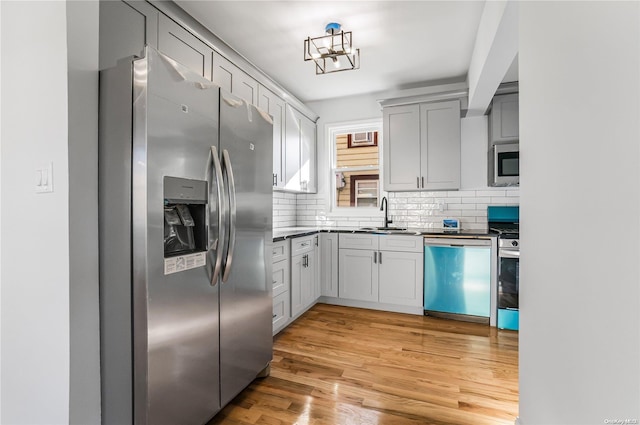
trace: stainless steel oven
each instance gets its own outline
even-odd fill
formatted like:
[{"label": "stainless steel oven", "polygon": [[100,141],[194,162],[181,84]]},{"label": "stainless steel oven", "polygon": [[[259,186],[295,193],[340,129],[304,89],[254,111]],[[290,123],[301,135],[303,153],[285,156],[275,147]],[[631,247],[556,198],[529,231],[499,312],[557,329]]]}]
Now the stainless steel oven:
[{"label": "stainless steel oven", "polygon": [[515,186],[519,185],[519,143],[509,143],[505,144],[496,144],[492,146],[490,154],[489,165],[489,182],[491,186]]},{"label": "stainless steel oven", "polygon": [[497,319],[499,328],[506,329],[518,330],[519,324],[519,239],[515,239],[505,238],[501,236],[498,240],[498,312]]},{"label": "stainless steel oven", "polygon": [[519,330],[519,252],[520,248],[519,231],[519,206],[489,206],[487,210],[488,224],[491,233],[497,235],[498,248],[497,263],[497,326],[502,329]]}]

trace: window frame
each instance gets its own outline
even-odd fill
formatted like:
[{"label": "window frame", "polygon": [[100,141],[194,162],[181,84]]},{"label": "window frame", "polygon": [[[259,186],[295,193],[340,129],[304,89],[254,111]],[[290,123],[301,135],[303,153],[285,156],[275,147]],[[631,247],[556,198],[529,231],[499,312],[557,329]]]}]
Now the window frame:
[{"label": "window frame", "polygon": [[[325,132],[326,138],[325,145],[329,154],[329,201],[328,216],[364,216],[376,218],[383,216],[383,212],[379,211],[379,207],[337,207],[337,192],[335,176],[337,172],[362,171],[367,171],[378,172],[380,184],[379,193],[380,201],[384,196],[388,196],[386,191],[382,189],[383,175],[383,156],[382,151],[384,143],[382,129],[382,119],[376,119],[327,124]],[[335,140],[338,135],[360,132],[374,132],[378,132],[377,142],[378,150],[378,166],[337,167],[336,162],[337,156]]]}]

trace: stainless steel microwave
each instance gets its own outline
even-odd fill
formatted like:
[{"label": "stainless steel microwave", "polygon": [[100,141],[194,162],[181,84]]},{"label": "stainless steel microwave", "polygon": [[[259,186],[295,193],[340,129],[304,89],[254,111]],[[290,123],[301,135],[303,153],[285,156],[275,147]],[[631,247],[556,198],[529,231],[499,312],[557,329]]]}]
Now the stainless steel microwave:
[{"label": "stainless steel microwave", "polygon": [[515,186],[519,185],[519,143],[507,143],[505,144],[497,144],[493,145],[489,154],[489,186]]}]

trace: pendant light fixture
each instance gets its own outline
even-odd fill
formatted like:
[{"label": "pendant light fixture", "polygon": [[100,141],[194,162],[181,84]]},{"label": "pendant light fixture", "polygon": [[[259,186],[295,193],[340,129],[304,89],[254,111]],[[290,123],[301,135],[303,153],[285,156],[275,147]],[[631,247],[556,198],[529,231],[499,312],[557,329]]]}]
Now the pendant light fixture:
[{"label": "pendant light fixture", "polygon": [[360,50],[352,46],[352,32],[343,32],[339,23],[328,23],[325,28],[325,35],[313,38],[309,37],[304,41],[304,61],[314,60],[316,67],[316,75],[335,72],[359,69],[360,65]]}]

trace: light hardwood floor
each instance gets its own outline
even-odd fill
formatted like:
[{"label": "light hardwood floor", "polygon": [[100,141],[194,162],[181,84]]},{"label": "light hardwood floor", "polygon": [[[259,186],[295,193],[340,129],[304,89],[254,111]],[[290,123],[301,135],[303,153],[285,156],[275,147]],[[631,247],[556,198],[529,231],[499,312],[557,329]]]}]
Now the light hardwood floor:
[{"label": "light hardwood floor", "polygon": [[513,424],[518,411],[518,337],[516,332],[498,330],[485,325],[425,317],[321,304],[317,304],[299,319],[275,337],[270,377],[257,380],[238,396],[208,424],[323,425],[427,424],[452,425]]}]

